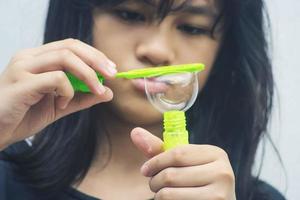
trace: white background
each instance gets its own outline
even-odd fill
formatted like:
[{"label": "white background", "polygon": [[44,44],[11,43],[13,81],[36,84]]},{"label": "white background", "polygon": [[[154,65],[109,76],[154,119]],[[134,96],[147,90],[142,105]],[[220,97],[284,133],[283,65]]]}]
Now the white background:
[{"label": "white background", "polygon": [[[299,62],[300,54],[300,14],[296,14],[300,7],[300,1],[296,0],[267,0],[267,5],[269,9],[273,30],[273,49],[272,54],[277,91],[275,103],[275,108],[270,129],[273,139],[281,154],[286,174],[280,164],[270,144],[267,143],[266,153],[261,175],[262,179],[266,180],[277,188],[286,195],[287,199],[294,200],[300,199],[300,132],[299,128],[300,120],[300,66]],[[44,22],[47,9],[47,0],[31,1],[33,0],[0,0],[0,72],[6,66],[11,56],[19,49],[37,46],[42,43]],[[258,154],[257,161],[257,167],[261,159]]]}]

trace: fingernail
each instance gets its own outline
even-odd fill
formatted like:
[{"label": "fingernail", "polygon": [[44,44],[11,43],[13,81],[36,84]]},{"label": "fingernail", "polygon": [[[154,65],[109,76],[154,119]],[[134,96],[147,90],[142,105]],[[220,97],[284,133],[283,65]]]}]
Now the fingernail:
[{"label": "fingernail", "polygon": [[148,176],[148,174],[149,168],[147,164],[144,164],[141,168],[141,172],[144,176]]},{"label": "fingernail", "polygon": [[106,69],[109,73],[110,74],[114,76],[115,74],[116,76],[117,70],[116,69],[111,67],[107,67]]},{"label": "fingernail", "polygon": [[104,86],[100,84],[99,84],[97,88],[98,95],[99,94],[101,95],[104,94],[106,90]]},{"label": "fingernail", "polygon": [[62,110],[66,109],[67,105],[68,107],[68,102],[65,102],[61,107],[61,109],[64,109]]},{"label": "fingernail", "polygon": [[149,144],[148,145],[147,140],[142,134],[138,134],[138,135],[140,139],[141,144],[148,154],[149,153],[151,152],[151,148]]},{"label": "fingernail", "polygon": [[63,101],[65,102],[61,101],[59,106],[61,110],[62,109],[63,110],[67,107],[68,103],[68,102]]},{"label": "fingernail", "polygon": [[108,63],[110,67],[115,68],[116,68],[116,64],[110,60],[108,60]]}]

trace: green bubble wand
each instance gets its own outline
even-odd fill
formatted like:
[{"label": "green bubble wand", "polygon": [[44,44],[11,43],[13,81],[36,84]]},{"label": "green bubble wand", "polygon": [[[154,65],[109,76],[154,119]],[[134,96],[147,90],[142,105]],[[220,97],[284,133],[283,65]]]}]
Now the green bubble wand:
[{"label": "green bubble wand", "polygon": [[[179,145],[188,144],[189,142],[188,132],[186,129],[186,124],[185,111],[192,106],[198,93],[198,78],[197,73],[204,70],[205,66],[200,63],[188,64],[169,66],[164,66],[147,68],[131,70],[126,72],[120,72],[116,74],[116,78],[133,79],[145,78],[145,88],[148,100],[159,110],[163,113],[164,121],[164,133],[163,131],[164,149],[167,150],[173,148]],[[66,73],[73,87],[76,92],[90,92],[89,88],[85,84],[84,82],[80,80],[70,73]],[[169,89],[155,91],[151,88],[152,82],[159,83]],[[103,83],[105,79],[99,74],[97,74],[100,82]]]}]

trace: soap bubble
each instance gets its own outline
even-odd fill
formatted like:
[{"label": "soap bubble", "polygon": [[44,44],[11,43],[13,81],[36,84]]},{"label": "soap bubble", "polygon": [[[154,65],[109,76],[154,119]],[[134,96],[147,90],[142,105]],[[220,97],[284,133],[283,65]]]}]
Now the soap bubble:
[{"label": "soap bubble", "polygon": [[145,88],[147,97],[154,107],[158,109],[162,113],[173,110],[186,111],[192,106],[195,101],[198,94],[199,87],[198,82],[198,78],[197,73],[184,72],[186,73],[179,73],[175,74],[167,75],[151,78],[145,78]]}]

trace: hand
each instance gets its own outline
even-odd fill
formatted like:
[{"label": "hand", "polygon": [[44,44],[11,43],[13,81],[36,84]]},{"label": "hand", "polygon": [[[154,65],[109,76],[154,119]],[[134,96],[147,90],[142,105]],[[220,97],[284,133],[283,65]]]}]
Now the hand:
[{"label": "hand", "polygon": [[[36,48],[24,50],[14,56],[3,73],[0,77],[0,150],[12,143],[24,139],[37,133],[42,129],[51,123],[60,118],[71,113],[90,107],[98,103],[111,100],[113,95],[111,90],[101,85],[96,75],[95,71],[99,72],[106,78],[110,78],[114,77],[114,73],[109,72],[115,70],[114,66],[103,53],[92,47],[78,40],[70,39],[51,43]],[[75,93],[64,71],[69,71],[87,84],[92,94]]]},{"label": "hand", "polygon": [[143,175],[150,178],[149,187],[155,194],[155,200],[211,200],[235,200],[235,181],[234,174],[227,155],[225,151],[218,147],[210,145],[183,145],[170,150],[163,152],[163,143],[160,138],[157,137],[145,130],[140,128],[136,128],[132,130],[131,135],[132,140],[139,150],[143,152],[150,159],[142,166],[141,171]]}]

